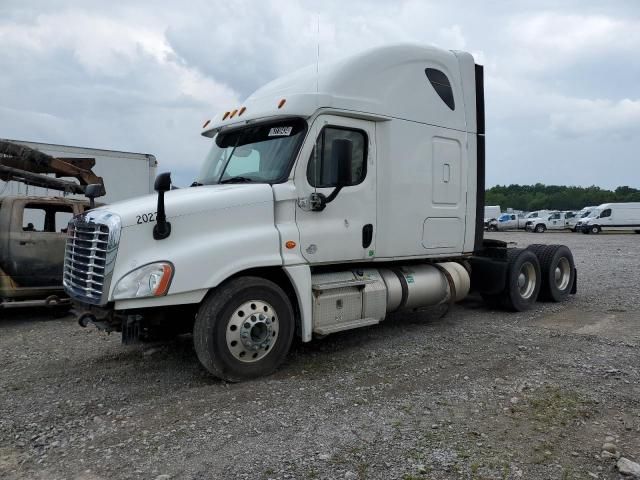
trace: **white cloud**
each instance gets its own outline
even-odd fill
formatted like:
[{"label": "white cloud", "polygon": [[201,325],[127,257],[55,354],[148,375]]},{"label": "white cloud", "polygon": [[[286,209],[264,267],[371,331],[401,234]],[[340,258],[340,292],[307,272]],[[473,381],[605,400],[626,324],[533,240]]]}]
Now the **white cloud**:
[{"label": "white cloud", "polygon": [[564,111],[552,113],[550,117],[550,127],[553,132],[561,136],[566,135],[572,137],[612,137],[616,139],[628,139],[637,137],[640,127],[640,100],[624,99],[620,101],[579,99],[566,101],[566,105]]},{"label": "white cloud", "polygon": [[640,21],[636,18],[615,18],[603,15],[585,15],[545,12],[532,15],[519,15],[509,23],[508,34],[514,42],[520,54],[515,59],[518,65],[534,70],[544,71],[552,67],[568,68],[573,64],[586,58],[592,58],[610,53],[618,55],[623,52],[628,53],[636,53],[640,47]]}]

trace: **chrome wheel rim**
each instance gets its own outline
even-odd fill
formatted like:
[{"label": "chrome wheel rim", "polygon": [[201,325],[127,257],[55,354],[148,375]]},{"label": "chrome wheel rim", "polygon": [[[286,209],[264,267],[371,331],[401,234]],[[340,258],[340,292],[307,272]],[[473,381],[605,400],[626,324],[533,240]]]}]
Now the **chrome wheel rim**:
[{"label": "chrome wheel rim", "polygon": [[530,262],[524,262],[520,268],[520,271],[518,275],[518,287],[521,298],[527,299],[531,298],[536,287],[537,282],[536,273],[534,265]]},{"label": "chrome wheel rim", "polygon": [[570,263],[566,257],[562,257],[559,261],[554,271],[554,278],[556,287],[560,290],[564,290],[568,287],[570,280],[571,272]]},{"label": "chrome wheel rim", "polygon": [[251,363],[259,361],[269,354],[278,339],[279,325],[277,314],[269,303],[259,300],[250,300],[239,306],[233,313],[227,322],[226,335],[226,342],[230,353],[238,360],[245,363]]}]

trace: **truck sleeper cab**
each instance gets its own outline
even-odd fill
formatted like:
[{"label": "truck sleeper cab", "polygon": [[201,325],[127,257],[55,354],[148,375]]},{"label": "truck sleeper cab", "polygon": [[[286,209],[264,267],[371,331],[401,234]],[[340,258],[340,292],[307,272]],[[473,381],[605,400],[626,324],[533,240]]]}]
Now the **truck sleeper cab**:
[{"label": "truck sleeper cab", "polygon": [[155,183],[158,194],[92,211],[70,223],[64,279],[66,291],[74,298],[79,322],[122,333],[124,342],[150,337],[162,330],[192,332],[198,359],[213,374],[231,382],[270,373],[285,359],[294,334],[306,342],[317,336],[379,323],[392,312],[461,301],[474,285],[488,302],[516,310],[529,309],[540,295],[561,301],[575,286],[575,270],[570,250],[556,245],[544,254],[530,249],[507,249],[505,243],[483,240],[484,168],[484,110],[482,70],[467,53],[404,45],[376,49],[319,69],[307,69],[276,80],[256,91],[244,102],[206,122],[202,134],[212,139],[212,148],[192,188],[171,190],[169,174],[161,174]]}]

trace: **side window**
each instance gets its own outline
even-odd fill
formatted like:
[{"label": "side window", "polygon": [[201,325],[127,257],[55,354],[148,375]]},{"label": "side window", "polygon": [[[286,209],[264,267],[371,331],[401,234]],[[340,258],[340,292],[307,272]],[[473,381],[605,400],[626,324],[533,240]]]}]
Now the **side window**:
[{"label": "side window", "polygon": [[23,231],[30,232],[41,232],[45,231],[46,210],[41,206],[28,204],[24,207],[23,214],[23,220],[22,225]]},{"label": "side window", "polygon": [[560,213],[556,213],[554,214],[549,218],[555,220],[560,219]]},{"label": "side window", "polygon": [[516,216],[515,215],[511,215],[511,220],[515,220],[516,218]]},{"label": "side window", "polygon": [[72,206],[43,204],[28,204],[24,206],[22,225],[23,231],[28,232],[65,233],[68,223],[73,216],[73,211]]},{"label": "side window", "polygon": [[432,68],[426,68],[425,73],[436,92],[443,101],[452,111],[455,110],[455,104],[452,87],[447,76],[440,70]]},{"label": "side window", "polygon": [[333,187],[337,186],[338,166],[332,159],[332,144],[334,140],[341,139],[350,140],[352,147],[351,179],[347,186],[357,185],[362,182],[366,175],[367,139],[365,131],[336,127],[325,127],[320,134],[310,158],[307,169],[307,178],[311,186],[319,188]]},{"label": "side window", "polygon": [[612,210],[610,209],[606,209],[600,214],[600,218],[604,218],[609,217],[611,216]]},{"label": "side window", "polygon": [[55,212],[55,231],[57,232],[66,233],[67,231],[69,221],[73,218],[73,213],[71,209],[67,210],[59,210]]}]

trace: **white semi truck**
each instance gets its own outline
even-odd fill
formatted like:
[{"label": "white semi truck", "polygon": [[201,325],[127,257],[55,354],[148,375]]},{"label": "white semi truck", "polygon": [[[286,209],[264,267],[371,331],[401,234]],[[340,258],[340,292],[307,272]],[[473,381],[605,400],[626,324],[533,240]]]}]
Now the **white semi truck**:
[{"label": "white semi truck", "polygon": [[507,248],[507,243],[483,239],[484,176],[485,172],[483,70],[468,53],[407,45],[378,48],[318,70],[314,67],[274,81],[255,92],[246,101],[206,122],[201,134],[211,139],[211,149],[192,188],[171,189],[170,175],[164,172],[156,180],[157,196],[147,196],[90,211],[70,222],[64,276],[66,290],[74,299],[77,318],[83,327],[90,323],[108,331],[120,331],[125,344],[166,332],[192,332],[197,357],[212,374],[232,382],[271,373],[285,358],[295,335],[306,343],[314,337],[376,324],[394,312],[460,301],[475,287],[489,303],[520,311],[532,307],[539,295],[557,302],[576,290],[576,272],[570,250],[560,245]]}]

